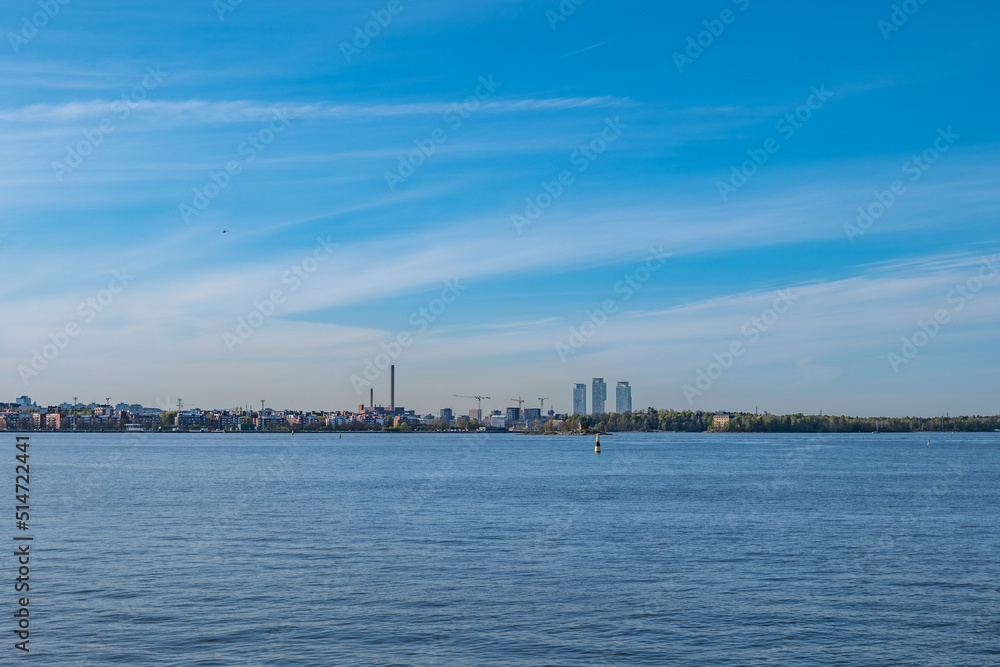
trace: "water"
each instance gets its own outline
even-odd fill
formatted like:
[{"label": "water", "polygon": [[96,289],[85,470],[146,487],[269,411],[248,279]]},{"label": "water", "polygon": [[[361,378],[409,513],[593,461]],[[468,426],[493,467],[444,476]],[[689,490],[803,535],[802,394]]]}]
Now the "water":
[{"label": "water", "polygon": [[[211,665],[426,664],[449,665],[1000,665],[1000,483],[1000,434],[765,436],[693,434],[621,434],[602,438],[603,454],[594,455],[592,438],[497,435],[212,435],[32,435],[32,663],[59,665]],[[13,480],[13,435],[6,435],[1,471]],[[2,663],[14,654],[7,615]],[[8,556],[1,577],[9,582],[14,565]]]}]

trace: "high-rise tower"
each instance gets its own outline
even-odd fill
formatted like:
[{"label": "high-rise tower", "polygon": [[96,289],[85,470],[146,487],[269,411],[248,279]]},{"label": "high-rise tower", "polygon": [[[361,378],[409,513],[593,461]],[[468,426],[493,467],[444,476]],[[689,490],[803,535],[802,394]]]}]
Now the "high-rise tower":
[{"label": "high-rise tower", "polygon": [[593,378],[592,383],[592,414],[603,414],[605,411],[605,403],[607,395],[607,386],[603,378]]},{"label": "high-rise tower", "polygon": [[620,414],[628,412],[632,412],[632,401],[631,388],[628,381],[618,381],[616,387],[616,412]]},{"label": "high-rise tower", "polygon": [[586,385],[582,383],[577,383],[574,388],[573,395],[573,414],[582,415],[587,414],[586,405]]}]

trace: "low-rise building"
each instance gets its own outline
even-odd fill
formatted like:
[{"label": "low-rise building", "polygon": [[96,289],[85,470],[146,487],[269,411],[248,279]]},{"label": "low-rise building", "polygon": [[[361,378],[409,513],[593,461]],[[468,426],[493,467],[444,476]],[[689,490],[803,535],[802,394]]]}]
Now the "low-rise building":
[{"label": "low-rise building", "polygon": [[177,414],[175,422],[178,428],[204,427],[207,421],[204,413],[198,410],[182,411]]},{"label": "low-rise building", "polygon": [[734,415],[727,413],[716,413],[713,418],[712,428],[721,430],[727,428]]},{"label": "low-rise building", "polygon": [[411,410],[409,413],[398,415],[393,418],[393,424],[396,428],[404,423],[412,427],[417,426],[421,424],[421,418],[417,416]]},{"label": "low-rise building", "polygon": [[351,424],[354,420],[354,415],[350,413],[337,413],[328,415],[325,420],[326,426],[333,427],[342,427]]}]

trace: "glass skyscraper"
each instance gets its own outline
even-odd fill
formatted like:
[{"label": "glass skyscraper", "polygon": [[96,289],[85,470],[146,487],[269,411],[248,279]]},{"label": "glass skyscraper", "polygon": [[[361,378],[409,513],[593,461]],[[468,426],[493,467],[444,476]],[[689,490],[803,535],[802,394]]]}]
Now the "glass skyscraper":
[{"label": "glass skyscraper", "polygon": [[618,381],[616,388],[616,412],[620,414],[628,412],[632,412],[632,401],[631,388],[628,381]]},{"label": "glass skyscraper", "polygon": [[587,414],[586,407],[586,385],[578,382],[575,386],[573,393],[573,413],[575,414],[582,415]]},{"label": "glass skyscraper", "polygon": [[603,414],[605,411],[605,403],[607,395],[607,386],[603,378],[593,378],[592,383],[592,414]]}]

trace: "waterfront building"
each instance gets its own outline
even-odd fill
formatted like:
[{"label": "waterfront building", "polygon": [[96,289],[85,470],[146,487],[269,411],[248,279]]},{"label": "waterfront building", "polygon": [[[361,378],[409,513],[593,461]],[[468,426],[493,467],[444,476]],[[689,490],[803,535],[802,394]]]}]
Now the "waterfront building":
[{"label": "waterfront building", "polygon": [[733,417],[733,415],[728,413],[716,413],[713,417],[713,421],[712,425],[713,429],[725,429]]},{"label": "waterfront building", "polygon": [[620,414],[632,412],[632,401],[631,388],[628,381],[619,381],[616,386],[616,412]]},{"label": "waterfront building", "polygon": [[573,397],[573,414],[583,415],[587,414],[586,405],[586,385],[582,383],[577,383],[574,388]]},{"label": "waterfront building", "polygon": [[592,414],[601,414],[605,413],[605,403],[607,396],[607,386],[603,378],[593,378],[592,383]]},{"label": "waterfront building", "polygon": [[206,419],[203,412],[196,410],[189,410],[177,413],[175,417],[175,425],[180,428],[202,427],[206,426]]},{"label": "waterfront building", "polygon": [[421,422],[421,418],[413,413],[416,411],[410,411],[395,415],[393,422],[393,426],[398,427],[405,424],[411,427],[419,426]]}]

